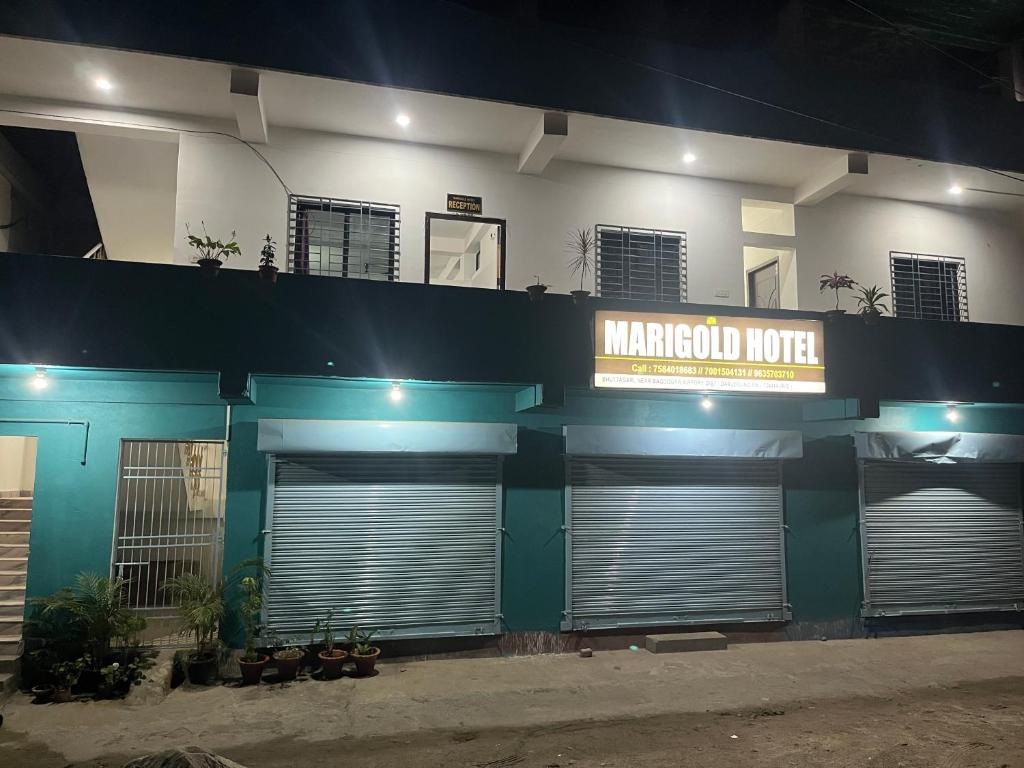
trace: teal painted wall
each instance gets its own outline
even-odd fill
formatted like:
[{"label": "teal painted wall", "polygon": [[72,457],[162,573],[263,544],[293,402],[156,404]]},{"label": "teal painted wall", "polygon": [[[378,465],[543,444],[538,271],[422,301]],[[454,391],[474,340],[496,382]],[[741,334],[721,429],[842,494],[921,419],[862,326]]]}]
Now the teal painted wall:
[{"label": "teal painted wall", "polygon": [[[787,462],[784,469],[788,594],[798,624],[855,626],[861,601],[857,475],[850,433],[855,429],[949,430],[943,406],[886,405],[879,419],[854,422],[802,423],[802,400],[789,398],[717,397],[710,412],[700,407],[698,397],[660,394],[628,396],[580,390],[568,392],[565,407],[551,412],[516,413],[514,386],[405,383],[399,403],[388,398],[389,383],[256,376],[252,386],[252,403],[232,407],[224,568],[262,552],[267,473],[267,458],[256,451],[256,427],[259,418],[389,419],[509,422],[519,425],[519,453],[504,460],[502,607],[506,630],[558,630],[564,607],[564,466],[560,437],[563,424],[804,429],[805,458]],[[110,560],[119,448],[121,438],[218,439],[224,435],[226,407],[218,398],[215,376],[83,371],[52,371],[50,387],[39,393],[28,387],[32,369],[0,366],[0,419],[24,419],[19,423],[0,422],[0,435],[27,435],[39,437],[28,593],[37,597],[67,584],[79,570],[108,571]],[[1024,412],[1005,406],[966,406],[956,430],[1024,433]],[[75,425],[30,423],[32,419],[89,420],[88,461],[81,465],[84,429]],[[237,639],[236,627],[227,627],[228,638]]]},{"label": "teal painted wall", "polygon": [[[0,420],[17,419],[21,422],[0,421],[0,435],[36,436],[38,440],[27,588],[28,597],[46,595],[70,583],[78,572],[88,570],[107,575],[110,569],[119,452],[121,438],[223,438],[226,406],[217,399],[216,377],[67,371],[51,372],[49,387],[38,392],[27,385],[32,369],[0,366]],[[33,423],[33,419],[65,419],[89,421],[87,461],[82,465],[85,429],[77,425]]]}]

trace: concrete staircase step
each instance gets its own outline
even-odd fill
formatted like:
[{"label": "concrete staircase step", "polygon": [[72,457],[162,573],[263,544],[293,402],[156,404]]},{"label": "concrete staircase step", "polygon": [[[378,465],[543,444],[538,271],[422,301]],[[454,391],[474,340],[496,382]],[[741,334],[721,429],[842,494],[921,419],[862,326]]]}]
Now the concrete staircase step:
[{"label": "concrete staircase step", "polygon": [[0,636],[7,637],[21,637],[23,622],[22,617],[8,618],[0,617]]},{"label": "concrete staircase step", "polygon": [[4,496],[0,498],[0,507],[19,507],[26,506],[31,507],[34,497],[30,496]]},{"label": "concrete staircase step", "polygon": [[16,685],[14,675],[10,673],[0,673],[0,693],[5,693],[9,691],[13,691]]},{"label": "concrete staircase step", "polygon": [[691,632],[685,633],[652,635],[646,636],[645,643],[647,650],[653,653],[668,653],[694,651],[726,650],[728,643],[726,636],[717,632]]},{"label": "concrete staircase step", "polygon": [[0,560],[7,558],[27,558],[29,546],[27,543],[10,543],[0,540]]},{"label": "concrete staircase step", "polygon": [[26,588],[27,573],[24,571],[9,571],[11,572],[0,571],[0,588],[5,587],[16,587],[22,590]]},{"label": "concrete staircase step", "polygon": [[28,508],[6,508],[0,507],[0,521],[11,519],[31,519],[32,514],[32,510]]},{"label": "concrete staircase step", "polygon": [[8,674],[15,672],[18,659],[18,657],[14,655],[0,655],[0,673]]}]

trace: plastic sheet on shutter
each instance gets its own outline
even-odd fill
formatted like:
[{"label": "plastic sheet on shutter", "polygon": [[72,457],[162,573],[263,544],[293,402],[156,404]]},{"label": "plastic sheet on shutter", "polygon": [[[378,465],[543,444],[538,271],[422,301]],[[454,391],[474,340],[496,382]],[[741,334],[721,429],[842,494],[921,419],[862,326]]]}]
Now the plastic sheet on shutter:
[{"label": "plastic sheet on shutter", "polygon": [[500,466],[498,457],[318,454],[277,456],[274,462],[268,564],[272,572],[267,584],[266,621],[271,636],[307,641],[314,623],[334,608],[334,628],[346,629],[354,624],[380,630],[381,637],[405,637],[485,634],[498,633],[498,593],[500,502]]},{"label": "plastic sheet on shutter", "polygon": [[867,461],[862,466],[862,529],[865,584],[865,616],[996,610],[1019,610],[1024,607],[1024,549],[1022,543],[1019,479],[1020,467],[1016,464],[984,464],[932,465],[912,462]]},{"label": "plastic sheet on shutter", "polygon": [[782,498],[779,461],[744,459],[578,458],[571,458],[568,471],[567,628],[581,629],[749,621],[781,621],[790,616],[785,605]]}]

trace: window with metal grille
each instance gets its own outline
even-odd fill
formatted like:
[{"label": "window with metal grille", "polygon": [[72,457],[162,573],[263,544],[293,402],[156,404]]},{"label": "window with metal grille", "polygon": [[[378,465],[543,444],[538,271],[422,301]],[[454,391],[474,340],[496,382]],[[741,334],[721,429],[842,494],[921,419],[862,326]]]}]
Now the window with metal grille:
[{"label": "window with metal grille", "polygon": [[968,311],[965,260],[961,257],[954,257],[896,252],[890,252],[893,312],[895,317],[957,321],[968,321]]},{"label": "window with metal grille", "polygon": [[678,302],[686,301],[686,232],[677,232],[598,225],[596,229],[596,280],[597,294],[602,297]]},{"label": "window with metal grille", "polygon": [[400,235],[399,206],[366,202],[297,196],[291,195],[290,199],[288,253],[289,271],[298,274],[325,275],[397,282],[399,271]]}]

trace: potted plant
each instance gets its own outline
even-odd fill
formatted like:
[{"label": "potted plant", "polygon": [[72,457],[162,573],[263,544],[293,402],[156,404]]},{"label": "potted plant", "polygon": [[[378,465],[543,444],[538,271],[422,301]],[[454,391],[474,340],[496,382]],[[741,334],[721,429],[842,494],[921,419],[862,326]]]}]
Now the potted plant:
[{"label": "potted plant", "polygon": [[203,229],[203,237],[192,234],[186,223],[187,242],[197,253],[196,262],[206,275],[215,276],[226,259],[233,255],[240,256],[241,252],[236,240],[236,233],[232,231],[230,241],[225,243],[219,240],[215,240],[210,237],[203,222],[201,222]]},{"label": "potted plant", "polygon": [[573,255],[569,263],[570,271],[573,276],[578,274],[580,278],[580,289],[570,291],[575,304],[582,304],[591,293],[583,287],[587,273],[594,273],[594,261],[595,239],[592,229],[578,229],[571,233],[567,244]]},{"label": "potted plant", "polygon": [[305,650],[297,646],[291,646],[275,652],[272,657],[276,663],[278,674],[281,681],[290,681],[296,678],[300,665],[305,654]]},{"label": "potted plant", "polygon": [[345,651],[334,647],[335,639],[332,625],[333,611],[328,611],[326,618],[318,625],[322,628],[324,648],[318,655],[321,665],[324,679],[336,679],[341,677],[344,663],[348,655]]},{"label": "potted plant", "polygon": [[219,641],[217,635],[221,621],[225,614],[225,603],[223,597],[223,586],[215,584],[203,574],[187,573],[166,580],[164,587],[176,603],[183,622],[181,632],[182,636],[191,635],[196,645],[187,655],[186,671],[189,682],[200,685],[211,685],[219,674]]},{"label": "potted plant", "polygon": [[78,682],[84,669],[91,665],[91,659],[87,656],[83,656],[71,661],[66,661],[58,663],[52,668],[51,673],[53,680],[53,701],[60,703],[65,703],[73,700],[72,689]]},{"label": "potted plant", "polygon": [[377,631],[373,630],[361,632],[357,626],[353,626],[350,631],[348,637],[350,648],[350,654],[355,664],[357,676],[368,676],[374,672],[375,663],[381,652],[381,648],[371,645],[370,641]]},{"label": "potted plant", "polygon": [[264,239],[264,244],[260,252],[259,273],[262,280],[271,284],[276,283],[278,269],[274,264],[276,256],[276,243],[268,232]]},{"label": "potted plant", "polygon": [[263,592],[262,579],[259,575],[242,577],[240,584],[243,598],[238,610],[242,616],[245,635],[244,650],[239,662],[243,685],[254,685],[260,683],[264,669],[269,661],[269,655],[257,653],[256,641],[260,628],[259,620],[263,610]]},{"label": "potted plant", "polygon": [[882,300],[888,297],[888,294],[882,291],[877,285],[869,286],[860,286],[857,300],[859,307],[858,313],[863,316],[866,324],[870,325],[874,325],[878,323],[878,319],[884,311],[890,311],[888,307]]},{"label": "potted plant", "polygon": [[832,275],[824,274],[820,276],[819,292],[823,292],[827,290],[835,291],[836,299],[836,305],[834,310],[828,310],[826,314],[827,319],[834,319],[843,314],[845,314],[845,310],[839,309],[840,293],[841,290],[852,290],[856,283],[851,277],[834,272]]},{"label": "potted plant", "polygon": [[540,277],[535,275],[538,283],[526,286],[526,290],[529,296],[531,302],[540,302],[548,287],[540,282]]}]

